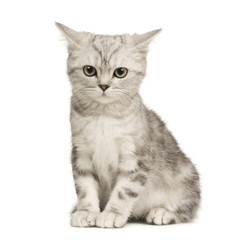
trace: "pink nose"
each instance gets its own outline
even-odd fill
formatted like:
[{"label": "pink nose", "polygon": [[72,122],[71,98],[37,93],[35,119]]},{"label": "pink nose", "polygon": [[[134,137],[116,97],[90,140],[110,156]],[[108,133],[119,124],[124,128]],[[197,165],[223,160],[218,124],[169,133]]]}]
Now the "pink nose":
[{"label": "pink nose", "polygon": [[108,85],[97,85],[104,91],[111,86]]}]

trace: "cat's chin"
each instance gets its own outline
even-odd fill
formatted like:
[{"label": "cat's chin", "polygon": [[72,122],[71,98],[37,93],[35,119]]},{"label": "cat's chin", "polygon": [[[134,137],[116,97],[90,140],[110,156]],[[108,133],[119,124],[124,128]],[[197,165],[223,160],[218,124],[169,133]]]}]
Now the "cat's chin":
[{"label": "cat's chin", "polygon": [[100,96],[94,99],[97,101],[101,103],[106,104],[114,102],[114,101],[117,99],[109,96],[103,95]]}]

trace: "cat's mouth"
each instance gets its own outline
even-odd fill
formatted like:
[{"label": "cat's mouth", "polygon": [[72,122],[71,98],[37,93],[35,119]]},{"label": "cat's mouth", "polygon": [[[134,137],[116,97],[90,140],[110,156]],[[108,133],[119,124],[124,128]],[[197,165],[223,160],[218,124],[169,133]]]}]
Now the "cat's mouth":
[{"label": "cat's mouth", "polygon": [[109,103],[110,103],[116,100],[116,98],[112,97],[114,96],[109,95],[105,92],[104,92],[96,98],[97,101],[102,103],[106,103],[104,104]]},{"label": "cat's mouth", "polygon": [[109,92],[105,91],[104,90],[100,96],[101,97],[107,98],[111,98],[111,92],[109,95]]}]

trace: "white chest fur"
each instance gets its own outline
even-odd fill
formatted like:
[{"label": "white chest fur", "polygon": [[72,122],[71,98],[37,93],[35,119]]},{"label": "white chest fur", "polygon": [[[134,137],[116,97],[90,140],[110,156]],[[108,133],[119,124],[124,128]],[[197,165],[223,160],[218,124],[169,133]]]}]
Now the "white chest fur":
[{"label": "white chest fur", "polygon": [[118,169],[119,165],[119,156],[129,148],[130,150],[134,150],[131,141],[135,133],[136,129],[136,121],[135,116],[129,116],[125,118],[121,119],[111,118],[113,117],[101,116],[81,117],[77,114],[73,114],[71,117],[72,130],[73,134],[73,142],[81,151],[89,153],[90,159],[95,170],[98,176],[105,180],[110,185],[112,181],[112,173]]},{"label": "white chest fur", "polygon": [[86,140],[92,154],[92,159],[94,167],[97,169],[97,172],[106,177],[108,176],[109,169],[117,169],[118,165],[118,161],[119,149],[118,139],[121,135],[120,128],[119,130],[118,124],[115,119],[114,119],[101,116],[96,118],[89,122],[83,130],[83,137],[84,135]]}]

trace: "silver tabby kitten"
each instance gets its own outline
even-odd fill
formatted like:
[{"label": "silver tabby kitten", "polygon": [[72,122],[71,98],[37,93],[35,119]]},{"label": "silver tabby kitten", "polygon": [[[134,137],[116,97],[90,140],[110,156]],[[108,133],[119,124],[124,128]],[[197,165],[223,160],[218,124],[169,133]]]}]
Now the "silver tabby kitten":
[{"label": "silver tabby kitten", "polygon": [[139,87],[146,72],[146,59],[149,42],[161,31],[157,30],[140,35],[97,35],[85,32],[77,32],[61,24],[57,23],[58,28],[62,31],[67,40],[69,53],[67,65],[68,73],[72,86],[71,111],[72,145],[72,167],[78,201],[77,205],[71,215],[71,226],[85,227],[94,226],[110,228],[124,226],[128,219],[136,219],[159,225],[192,221],[199,206],[200,197],[199,176],[194,166],[179,147],[176,141],[163,122],[154,111],[147,109],[138,93]]}]

